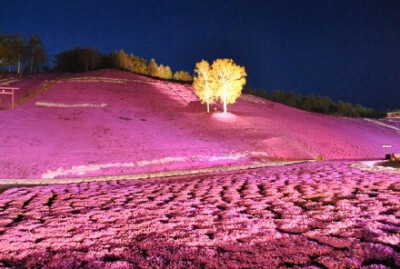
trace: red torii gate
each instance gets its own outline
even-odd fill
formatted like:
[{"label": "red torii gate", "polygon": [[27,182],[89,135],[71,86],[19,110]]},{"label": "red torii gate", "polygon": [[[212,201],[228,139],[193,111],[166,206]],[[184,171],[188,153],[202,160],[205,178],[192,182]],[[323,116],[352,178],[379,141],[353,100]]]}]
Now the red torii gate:
[{"label": "red torii gate", "polygon": [[12,87],[0,86],[0,95],[11,95],[11,106],[13,109],[14,105],[14,92],[15,90],[19,90],[20,89],[16,87]]}]

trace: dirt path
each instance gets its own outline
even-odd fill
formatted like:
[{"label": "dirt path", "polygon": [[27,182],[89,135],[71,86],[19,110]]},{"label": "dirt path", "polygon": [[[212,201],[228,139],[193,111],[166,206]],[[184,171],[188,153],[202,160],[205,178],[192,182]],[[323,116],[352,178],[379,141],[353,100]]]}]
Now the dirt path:
[{"label": "dirt path", "polygon": [[211,173],[229,171],[236,171],[252,169],[264,167],[269,167],[287,165],[308,162],[307,159],[303,161],[285,161],[275,162],[257,163],[245,165],[240,165],[220,166],[207,168],[184,170],[170,171],[150,173],[143,173],[123,175],[109,176],[85,177],[58,178],[56,179],[52,178],[32,179],[0,179],[0,186],[28,186],[61,184],[82,183],[122,180],[138,180],[154,178],[161,178],[177,176],[192,175],[207,173]]}]

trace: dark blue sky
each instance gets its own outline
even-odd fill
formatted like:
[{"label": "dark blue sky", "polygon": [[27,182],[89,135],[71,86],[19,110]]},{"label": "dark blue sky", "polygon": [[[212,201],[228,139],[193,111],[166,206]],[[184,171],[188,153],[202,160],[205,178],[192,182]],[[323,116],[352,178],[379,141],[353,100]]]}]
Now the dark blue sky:
[{"label": "dark blue sky", "polygon": [[160,63],[170,65],[173,70],[184,69],[192,72],[195,63],[202,59],[211,61],[216,58],[232,58],[239,64],[245,66],[248,74],[248,86],[269,90],[280,89],[302,93],[312,93],[331,96],[335,100],[341,99],[381,109],[400,107],[400,1],[338,1],[254,1],[250,0],[236,1],[150,1],[99,1],[56,1],[22,0],[0,1],[0,28],[4,33],[39,34],[50,55],[79,46],[93,46],[106,53],[121,49],[147,59],[154,58]]}]

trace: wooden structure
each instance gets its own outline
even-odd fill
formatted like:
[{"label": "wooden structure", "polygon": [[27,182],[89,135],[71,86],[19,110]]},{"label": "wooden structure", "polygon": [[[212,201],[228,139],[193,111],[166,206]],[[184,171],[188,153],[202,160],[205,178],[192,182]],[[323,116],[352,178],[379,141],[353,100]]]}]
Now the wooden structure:
[{"label": "wooden structure", "polygon": [[399,117],[400,119],[400,111],[397,111],[393,112],[388,112],[387,115],[388,118],[395,118]]},{"label": "wooden structure", "polygon": [[393,153],[395,154],[390,154],[390,161],[400,161],[400,154],[399,154]]},{"label": "wooden structure", "polygon": [[14,92],[15,90],[19,90],[20,89],[16,87],[12,87],[2,86],[0,84],[0,95],[11,95],[11,106],[13,109],[14,105]]},{"label": "wooden structure", "polygon": [[393,153],[389,154],[386,154],[385,159],[391,161],[400,161],[400,153]]}]

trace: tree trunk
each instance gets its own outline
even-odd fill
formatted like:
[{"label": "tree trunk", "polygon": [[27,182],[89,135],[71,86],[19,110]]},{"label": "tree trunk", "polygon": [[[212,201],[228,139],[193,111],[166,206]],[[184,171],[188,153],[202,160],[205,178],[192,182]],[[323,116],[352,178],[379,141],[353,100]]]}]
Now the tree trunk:
[{"label": "tree trunk", "polygon": [[34,58],[35,52],[34,48],[32,48],[31,55],[30,70],[32,74],[33,72]]},{"label": "tree trunk", "polygon": [[209,102],[207,102],[207,113],[210,113],[209,106]]},{"label": "tree trunk", "polygon": [[21,64],[20,55],[18,55],[18,64],[17,73],[20,74],[21,72]]},{"label": "tree trunk", "polygon": [[21,57],[19,54],[18,59],[18,71],[19,79],[22,79],[22,72],[21,61]]},{"label": "tree trunk", "polygon": [[223,99],[223,103],[224,113],[227,113],[227,96],[226,89],[224,86],[223,91],[224,94]]},{"label": "tree trunk", "polygon": [[224,107],[224,113],[227,113],[227,103],[226,98],[224,98],[224,102],[223,107],[224,105],[223,109]]}]

